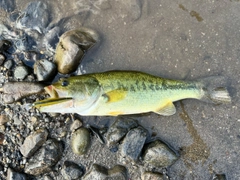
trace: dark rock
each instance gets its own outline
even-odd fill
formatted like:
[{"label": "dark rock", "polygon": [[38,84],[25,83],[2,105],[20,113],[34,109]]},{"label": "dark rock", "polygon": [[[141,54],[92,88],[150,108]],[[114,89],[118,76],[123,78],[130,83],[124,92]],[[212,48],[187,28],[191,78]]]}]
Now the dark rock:
[{"label": "dark rock", "polygon": [[89,148],[91,143],[91,139],[89,130],[86,128],[79,128],[79,129],[72,133],[71,140],[71,145],[72,151],[76,154],[81,155],[86,154]]},{"label": "dark rock", "polygon": [[159,140],[156,140],[146,145],[146,147],[144,147],[143,159],[145,164],[158,168],[166,167],[172,165],[178,158],[178,157],[175,152],[166,145],[166,144]]},{"label": "dark rock", "polygon": [[137,126],[139,127],[130,130],[125,137],[120,147],[120,152],[119,152],[121,157],[129,159],[135,161],[137,161],[139,157],[143,147],[146,139],[147,137],[147,130],[140,126]]},{"label": "dark rock", "polygon": [[17,66],[14,70],[14,75],[15,79],[19,79],[22,80],[28,75],[28,69],[24,66]]},{"label": "dark rock", "polygon": [[4,67],[7,69],[11,69],[13,65],[13,61],[11,60],[7,60],[6,62],[5,60]]},{"label": "dark rock", "polygon": [[51,171],[51,167],[55,165],[60,159],[62,156],[63,148],[62,143],[54,139],[48,139],[45,144],[29,159],[29,163],[25,165],[25,172],[28,174],[34,175],[38,175],[49,172]]},{"label": "dark rock", "polygon": [[47,4],[44,3],[40,1],[36,1],[34,2],[30,2],[27,6],[24,13],[19,17],[18,28],[22,29],[26,29],[27,28],[31,30],[33,29],[38,31],[41,35],[43,32],[43,31],[47,26],[49,22],[50,18],[50,13],[49,15]]},{"label": "dark rock", "polygon": [[72,162],[66,161],[64,162],[64,166],[61,172],[65,180],[75,180],[79,179],[83,176],[84,172],[83,168],[80,166]]},{"label": "dark rock", "polygon": [[96,136],[98,140],[101,144],[105,144],[105,141],[102,135],[103,134],[101,134],[99,129],[92,126],[89,126],[89,128],[94,135],[95,136]]},{"label": "dark rock", "polygon": [[141,177],[142,180],[164,180],[164,178],[163,174],[151,172],[144,172]]},{"label": "dark rock", "polygon": [[10,41],[6,40],[0,40],[0,53],[1,53],[8,50],[12,44]]},{"label": "dark rock", "polygon": [[34,73],[37,77],[38,81],[45,81],[50,79],[53,78],[57,71],[56,69],[56,65],[54,63],[44,59],[40,60],[39,60],[35,62],[34,67]]},{"label": "dark rock", "polygon": [[106,138],[109,146],[115,145],[116,144],[126,135],[129,130],[133,128],[138,126],[138,124],[136,120],[129,118],[124,118],[118,117],[115,122],[112,124],[107,133]]},{"label": "dark rock", "polygon": [[51,48],[55,50],[57,44],[59,40],[60,32],[60,27],[56,26],[52,28],[53,29],[48,30],[46,34],[44,36],[41,42],[42,46],[46,48]]},{"label": "dark rock", "polygon": [[94,45],[98,40],[98,36],[96,32],[91,29],[85,28],[81,28],[79,29],[73,30],[65,32],[60,38],[59,43],[57,44],[55,56],[55,63],[57,64],[58,70],[60,73],[64,74],[68,74],[74,72],[78,67],[85,52],[86,51]]},{"label": "dark rock", "polygon": [[109,180],[107,179],[116,180],[123,180],[127,179],[128,175],[127,173],[127,169],[123,166],[119,165],[115,165],[113,168],[109,169],[108,169],[105,167],[97,164],[93,164],[90,171],[83,177],[83,180]]},{"label": "dark rock", "polygon": [[5,60],[5,58],[3,54],[0,54],[0,65],[2,65]]},{"label": "dark rock", "polygon": [[21,152],[23,156],[28,157],[32,156],[40,146],[42,146],[46,140],[48,135],[48,133],[47,131],[43,129],[40,129],[38,130],[32,134],[27,137],[26,138],[24,141],[23,145],[20,148],[20,152]]},{"label": "dark rock", "polygon": [[8,12],[14,11],[15,7],[15,1],[13,0],[1,0],[0,3],[0,9],[2,9]]},{"label": "dark rock", "polygon": [[216,174],[214,175],[212,180],[227,180],[227,178],[225,174]]},{"label": "dark rock", "polygon": [[7,180],[26,180],[27,178],[25,174],[20,173],[16,172],[9,168],[8,167],[7,176]]}]

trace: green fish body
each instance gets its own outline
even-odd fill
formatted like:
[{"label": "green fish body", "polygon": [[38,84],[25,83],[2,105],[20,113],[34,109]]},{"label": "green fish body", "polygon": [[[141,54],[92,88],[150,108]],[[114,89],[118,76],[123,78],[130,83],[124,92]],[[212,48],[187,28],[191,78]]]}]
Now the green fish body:
[{"label": "green fish body", "polygon": [[86,116],[114,116],[128,114],[134,114],[152,112],[167,116],[172,115],[177,111],[173,103],[174,102],[183,99],[192,98],[206,101],[219,102],[230,102],[231,99],[226,89],[222,87],[216,87],[209,89],[207,86],[212,79],[204,81],[186,81],[166,79],[141,72],[129,71],[108,71],[110,72],[96,73],[83,75],[60,79],[60,80],[52,85],[45,87],[46,92],[48,92],[51,98],[40,101],[34,103],[34,106],[43,112],[74,113]]}]

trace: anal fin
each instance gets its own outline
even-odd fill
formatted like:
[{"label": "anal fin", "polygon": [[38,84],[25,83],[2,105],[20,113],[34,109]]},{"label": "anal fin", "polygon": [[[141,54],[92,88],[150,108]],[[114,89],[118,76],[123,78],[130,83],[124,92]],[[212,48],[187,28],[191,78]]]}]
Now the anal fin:
[{"label": "anal fin", "polygon": [[176,109],[174,104],[170,101],[168,101],[164,106],[159,109],[155,111],[154,112],[161,115],[166,116],[170,116],[176,113]]}]

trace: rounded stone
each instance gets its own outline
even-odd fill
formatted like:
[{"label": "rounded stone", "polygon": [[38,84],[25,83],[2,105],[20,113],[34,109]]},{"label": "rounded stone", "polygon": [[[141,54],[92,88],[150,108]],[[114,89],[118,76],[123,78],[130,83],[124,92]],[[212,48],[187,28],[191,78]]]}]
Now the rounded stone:
[{"label": "rounded stone", "polygon": [[73,133],[71,137],[71,146],[72,150],[75,154],[80,155],[86,154],[89,148],[91,143],[91,139],[89,130],[86,128],[81,128],[79,129],[74,132]]},{"label": "rounded stone", "polygon": [[54,63],[44,59],[40,60],[39,60],[35,62],[34,67],[34,73],[37,77],[38,81],[44,81],[54,77],[54,76],[56,73],[56,65]]},{"label": "rounded stone", "polygon": [[17,66],[14,71],[14,77],[17,79],[23,80],[28,74],[28,69],[24,66]]},{"label": "rounded stone", "polygon": [[6,62],[5,60],[4,67],[7,69],[11,69],[13,65],[13,61],[11,60],[7,60]]}]

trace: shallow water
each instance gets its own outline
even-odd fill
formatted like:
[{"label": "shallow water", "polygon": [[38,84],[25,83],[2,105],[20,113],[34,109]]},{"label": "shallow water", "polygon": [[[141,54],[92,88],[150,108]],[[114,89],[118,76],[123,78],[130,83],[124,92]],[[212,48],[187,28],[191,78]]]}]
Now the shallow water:
[{"label": "shallow water", "polygon": [[[217,1],[192,2],[185,0],[164,1],[128,0],[121,1],[101,0],[80,0],[68,1],[59,0],[48,2],[50,9],[50,21],[49,26],[59,25],[63,32],[67,30],[83,26],[95,29],[100,35],[101,39],[99,45],[88,52],[81,64],[81,71],[85,73],[98,72],[110,70],[137,70],[168,78],[183,79],[193,79],[215,75],[221,75],[227,77],[233,101],[231,104],[217,106],[194,100],[186,100],[176,103],[177,113],[169,118],[150,113],[145,115],[134,116],[141,124],[177,150],[181,150],[181,158],[168,169],[168,175],[174,179],[210,179],[213,173],[225,173],[229,179],[240,179],[240,158],[238,154],[240,150],[240,129],[239,96],[240,82],[239,78],[240,70],[239,60],[240,50],[240,35],[239,31],[240,23],[240,2],[231,0]],[[84,117],[85,121],[99,125],[105,123],[104,118],[94,118]],[[29,0],[16,0],[15,5],[17,10],[24,10]],[[3,13],[2,19],[7,18]],[[114,117],[107,120],[113,121]]]}]

